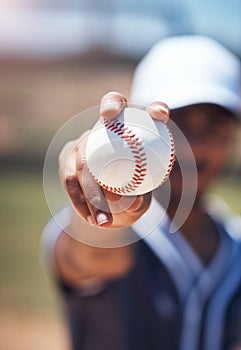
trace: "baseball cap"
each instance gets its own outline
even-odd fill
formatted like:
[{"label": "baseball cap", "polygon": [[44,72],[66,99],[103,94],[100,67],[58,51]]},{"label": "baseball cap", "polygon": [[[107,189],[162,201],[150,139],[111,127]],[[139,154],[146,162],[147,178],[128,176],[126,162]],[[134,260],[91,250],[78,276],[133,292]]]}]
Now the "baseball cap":
[{"label": "baseball cap", "polygon": [[132,102],[137,104],[144,105],[156,101],[162,101],[168,104],[170,109],[174,109],[190,105],[201,103],[211,103],[219,105],[227,109],[237,118],[241,116],[241,72],[240,61],[235,55],[222,45],[211,38],[200,35],[182,35],[164,39],[157,43],[144,57],[137,66],[134,74],[131,95]]}]

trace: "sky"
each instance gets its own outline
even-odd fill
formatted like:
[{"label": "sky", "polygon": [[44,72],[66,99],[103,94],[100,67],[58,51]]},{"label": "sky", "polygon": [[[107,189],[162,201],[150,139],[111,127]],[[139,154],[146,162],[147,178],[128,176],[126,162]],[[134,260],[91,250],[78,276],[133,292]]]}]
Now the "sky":
[{"label": "sky", "polygon": [[141,2],[134,0],[130,1],[124,0],[104,0],[100,1],[94,0],[40,0],[0,0],[0,56],[32,57],[53,58],[88,52],[97,47],[112,53],[128,57],[137,58],[144,54],[155,42],[166,36],[185,33],[200,33],[212,36],[220,41],[241,56],[241,22],[240,18],[241,4],[240,0],[214,0],[210,1],[206,0],[199,1],[187,0],[178,1],[174,0],[146,0]]}]

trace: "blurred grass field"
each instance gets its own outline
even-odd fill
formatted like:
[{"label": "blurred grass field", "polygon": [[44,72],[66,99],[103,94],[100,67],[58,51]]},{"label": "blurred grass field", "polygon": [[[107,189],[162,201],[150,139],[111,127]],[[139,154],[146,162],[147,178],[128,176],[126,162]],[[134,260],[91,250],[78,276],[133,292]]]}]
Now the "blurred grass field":
[{"label": "blurred grass field", "polygon": [[[102,95],[111,90],[118,90],[129,96],[131,80],[134,64],[130,62],[81,63],[76,61],[34,64],[30,63],[13,63],[5,62],[0,64],[0,155],[2,162],[0,180],[0,204],[1,226],[0,259],[0,350],[36,350],[46,348],[53,350],[67,349],[67,339],[63,323],[60,304],[55,290],[42,265],[40,250],[40,234],[50,215],[45,199],[42,184],[42,166],[45,153],[53,135],[64,122],[81,111],[97,105]],[[240,201],[241,181],[236,177],[222,179],[212,190],[225,199],[233,210],[241,214],[241,205]],[[83,130],[87,126],[83,122]]]},{"label": "blurred grass field", "polygon": [[1,186],[0,184],[1,195],[2,233],[0,251],[0,283],[1,287],[0,296],[0,303],[9,308],[20,308],[24,306],[25,311],[37,310],[41,311],[44,304],[49,311],[53,311],[53,300],[51,297],[51,293],[41,268],[40,249],[40,232],[49,215],[48,209],[45,202],[41,181],[41,174],[35,173],[18,173],[14,173],[1,176]]}]

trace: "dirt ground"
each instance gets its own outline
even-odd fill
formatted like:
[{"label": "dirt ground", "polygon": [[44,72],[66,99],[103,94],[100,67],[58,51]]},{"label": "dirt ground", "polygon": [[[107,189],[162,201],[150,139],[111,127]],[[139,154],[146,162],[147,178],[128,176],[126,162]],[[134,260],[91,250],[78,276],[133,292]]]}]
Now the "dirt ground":
[{"label": "dirt ground", "polygon": [[59,319],[50,317],[40,317],[21,314],[17,314],[7,311],[0,313],[0,350],[41,350],[45,349],[58,350],[70,350],[68,335],[64,322]]}]

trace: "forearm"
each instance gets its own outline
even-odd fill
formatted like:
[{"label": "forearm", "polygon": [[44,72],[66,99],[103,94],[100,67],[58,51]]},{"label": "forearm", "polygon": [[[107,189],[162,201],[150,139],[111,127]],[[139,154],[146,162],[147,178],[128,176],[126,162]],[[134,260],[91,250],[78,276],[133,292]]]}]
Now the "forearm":
[{"label": "forearm", "polygon": [[[92,244],[103,232],[100,228],[91,226],[85,223],[78,215],[74,214],[70,226],[66,229],[74,234],[71,234],[79,239],[73,238],[68,234],[64,232],[61,233],[56,243],[54,252],[57,271],[58,275],[65,281],[70,284],[76,286],[81,286],[91,279],[98,279],[104,281],[120,278],[129,272],[133,265],[134,261],[134,256],[133,247],[129,245],[115,248],[101,248],[86,244],[81,242],[81,232],[85,231],[85,234],[89,235]],[[121,235],[121,230],[110,232],[111,230],[107,229],[109,233],[117,237]],[[87,241],[83,239],[82,241]]]}]

